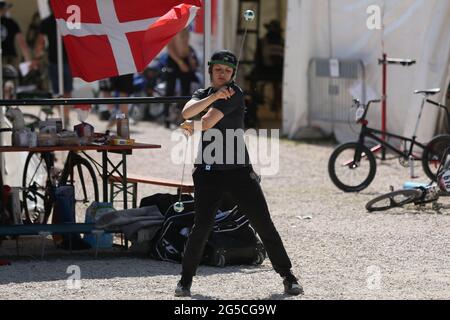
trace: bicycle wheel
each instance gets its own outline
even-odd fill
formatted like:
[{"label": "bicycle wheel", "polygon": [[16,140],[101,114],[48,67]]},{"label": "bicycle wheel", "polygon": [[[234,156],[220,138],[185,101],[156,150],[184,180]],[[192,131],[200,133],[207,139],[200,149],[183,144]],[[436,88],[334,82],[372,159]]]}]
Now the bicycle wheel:
[{"label": "bicycle wheel", "polygon": [[425,173],[431,180],[436,181],[437,179],[436,175],[439,168],[440,164],[443,154],[450,145],[450,135],[446,134],[437,136],[430,141],[426,147],[423,152],[422,159],[422,166]]},{"label": "bicycle wheel", "polygon": [[131,104],[129,108],[129,118],[133,120],[134,122],[134,124],[136,124],[144,119],[147,112],[147,105],[145,104]]},{"label": "bicycle wheel", "polygon": [[99,202],[99,193],[97,180],[94,169],[87,159],[81,157],[75,154],[69,154],[67,161],[71,166],[66,165],[59,180],[59,185],[73,185],[75,193],[75,212],[84,214],[91,203],[95,201]]},{"label": "bicycle wheel", "polygon": [[[38,128],[39,124],[39,123],[41,120],[38,116],[31,114],[27,113],[23,113],[24,122],[26,127],[31,129],[32,128]],[[12,123],[14,119],[12,118],[11,113],[10,115],[7,111],[6,116],[6,118]]]},{"label": "bicycle wheel", "polygon": [[[150,120],[156,120],[163,116],[165,111],[165,104],[163,103],[152,103],[148,105],[148,110],[147,112]],[[153,97],[161,97],[163,96],[162,91],[163,93],[162,88],[157,87],[161,87],[161,85],[156,86],[158,89],[155,88],[153,91]]]},{"label": "bicycle wheel", "polygon": [[329,175],[333,183],[340,189],[346,192],[358,192],[368,187],[375,177],[376,171],[376,160],[372,152],[366,147],[357,143],[347,143],[337,147],[333,152],[329,159],[328,168]]},{"label": "bicycle wheel", "polygon": [[25,126],[31,129],[31,128],[35,128],[36,130],[39,126],[39,122],[42,120],[39,117],[32,114],[24,113],[23,116],[24,118]]},{"label": "bicycle wheel", "polygon": [[405,190],[400,190],[388,193],[373,199],[366,204],[366,209],[370,212],[378,211],[382,211],[397,207],[400,207],[404,205],[412,202],[421,197],[422,191],[418,189],[409,189]]},{"label": "bicycle wheel", "polygon": [[52,193],[53,187],[50,175],[50,169],[52,166],[52,153],[36,153],[30,152],[27,157],[24,168],[22,183],[23,190],[22,193],[22,205],[25,217],[25,223],[33,223],[46,224],[51,213],[53,202]]}]

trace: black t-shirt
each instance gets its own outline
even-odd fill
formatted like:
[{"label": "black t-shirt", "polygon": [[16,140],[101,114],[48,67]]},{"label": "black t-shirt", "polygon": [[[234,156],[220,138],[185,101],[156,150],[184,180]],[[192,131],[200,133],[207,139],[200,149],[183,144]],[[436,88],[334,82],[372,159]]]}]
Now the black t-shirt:
[{"label": "black t-shirt", "polygon": [[[236,92],[229,100],[221,99],[213,103],[211,107],[221,111],[225,116],[212,128],[202,132],[202,147],[198,150],[203,154],[198,154],[195,163],[195,167],[200,167],[206,170],[229,170],[249,166],[250,162],[244,138],[244,121],[245,111],[244,92],[234,82],[229,85]],[[216,90],[212,87],[205,89],[199,89],[193,94],[192,99],[197,100],[201,100],[216,92]]]},{"label": "black t-shirt", "polygon": [[[58,63],[57,52],[57,29],[56,20],[53,14],[43,20],[40,25],[39,32],[47,36],[48,42],[48,59],[50,63]],[[68,63],[66,52],[63,43],[63,61],[65,64]]]},{"label": "black t-shirt", "polygon": [[15,36],[21,32],[20,28],[16,22],[12,19],[5,17],[1,17],[1,30],[2,50],[4,56],[12,56],[17,57],[17,54],[15,44]]}]

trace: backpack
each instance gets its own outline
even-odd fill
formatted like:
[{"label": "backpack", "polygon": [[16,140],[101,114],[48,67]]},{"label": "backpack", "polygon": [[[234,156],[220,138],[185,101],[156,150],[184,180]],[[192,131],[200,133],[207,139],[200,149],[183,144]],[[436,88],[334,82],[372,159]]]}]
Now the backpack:
[{"label": "backpack", "polygon": [[[262,244],[246,217],[238,211],[237,206],[227,211],[218,211],[213,229],[206,244],[201,263],[207,265],[223,267],[227,265],[250,264],[261,264],[266,257],[266,253]],[[180,213],[175,212],[172,205],[168,210],[165,216],[165,220],[162,227],[158,233],[153,239],[151,244],[150,255],[153,258],[166,261],[181,262],[184,250],[189,234],[194,223],[195,209],[193,200],[183,202],[185,210]]]},{"label": "backpack", "polygon": [[236,205],[222,220],[217,220],[206,244],[203,259],[204,263],[209,265],[221,267],[228,265],[258,265],[262,263],[266,257],[266,253],[264,247],[250,223],[247,217],[239,212]]}]

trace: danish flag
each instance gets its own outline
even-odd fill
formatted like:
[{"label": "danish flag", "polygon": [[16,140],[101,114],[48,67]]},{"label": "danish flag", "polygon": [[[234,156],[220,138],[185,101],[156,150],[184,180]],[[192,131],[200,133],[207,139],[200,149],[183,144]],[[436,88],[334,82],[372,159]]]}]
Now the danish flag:
[{"label": "danish flag", "polygon": [[119,75],[142,72],[151,61],[169,42],[178,32],[187,27],[195,17],[198,9],[201,5],[201,0],[51,0],[51,4],[58,27],[62,35],[73,76],[89,82]]}]

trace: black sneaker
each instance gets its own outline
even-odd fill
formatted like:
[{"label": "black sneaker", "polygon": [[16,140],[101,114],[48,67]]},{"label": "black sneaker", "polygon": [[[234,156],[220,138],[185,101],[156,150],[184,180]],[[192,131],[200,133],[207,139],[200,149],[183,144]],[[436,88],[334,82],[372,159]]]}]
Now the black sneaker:
[{"label": "black sneaker", "polygon": [[191,285],[186,286],[181,284],[181,281],[179,281],[175,290],[175,296],[178,297],[187,297],[191,296],[191,294],[190,289]]},{"label": "black sneaker", "polygon": [[287,277],[283,280],[284,290],[285,294],[292,295],[299,295],[304,293],[304,291],[301,285],[300,285],[295,277]]}]

